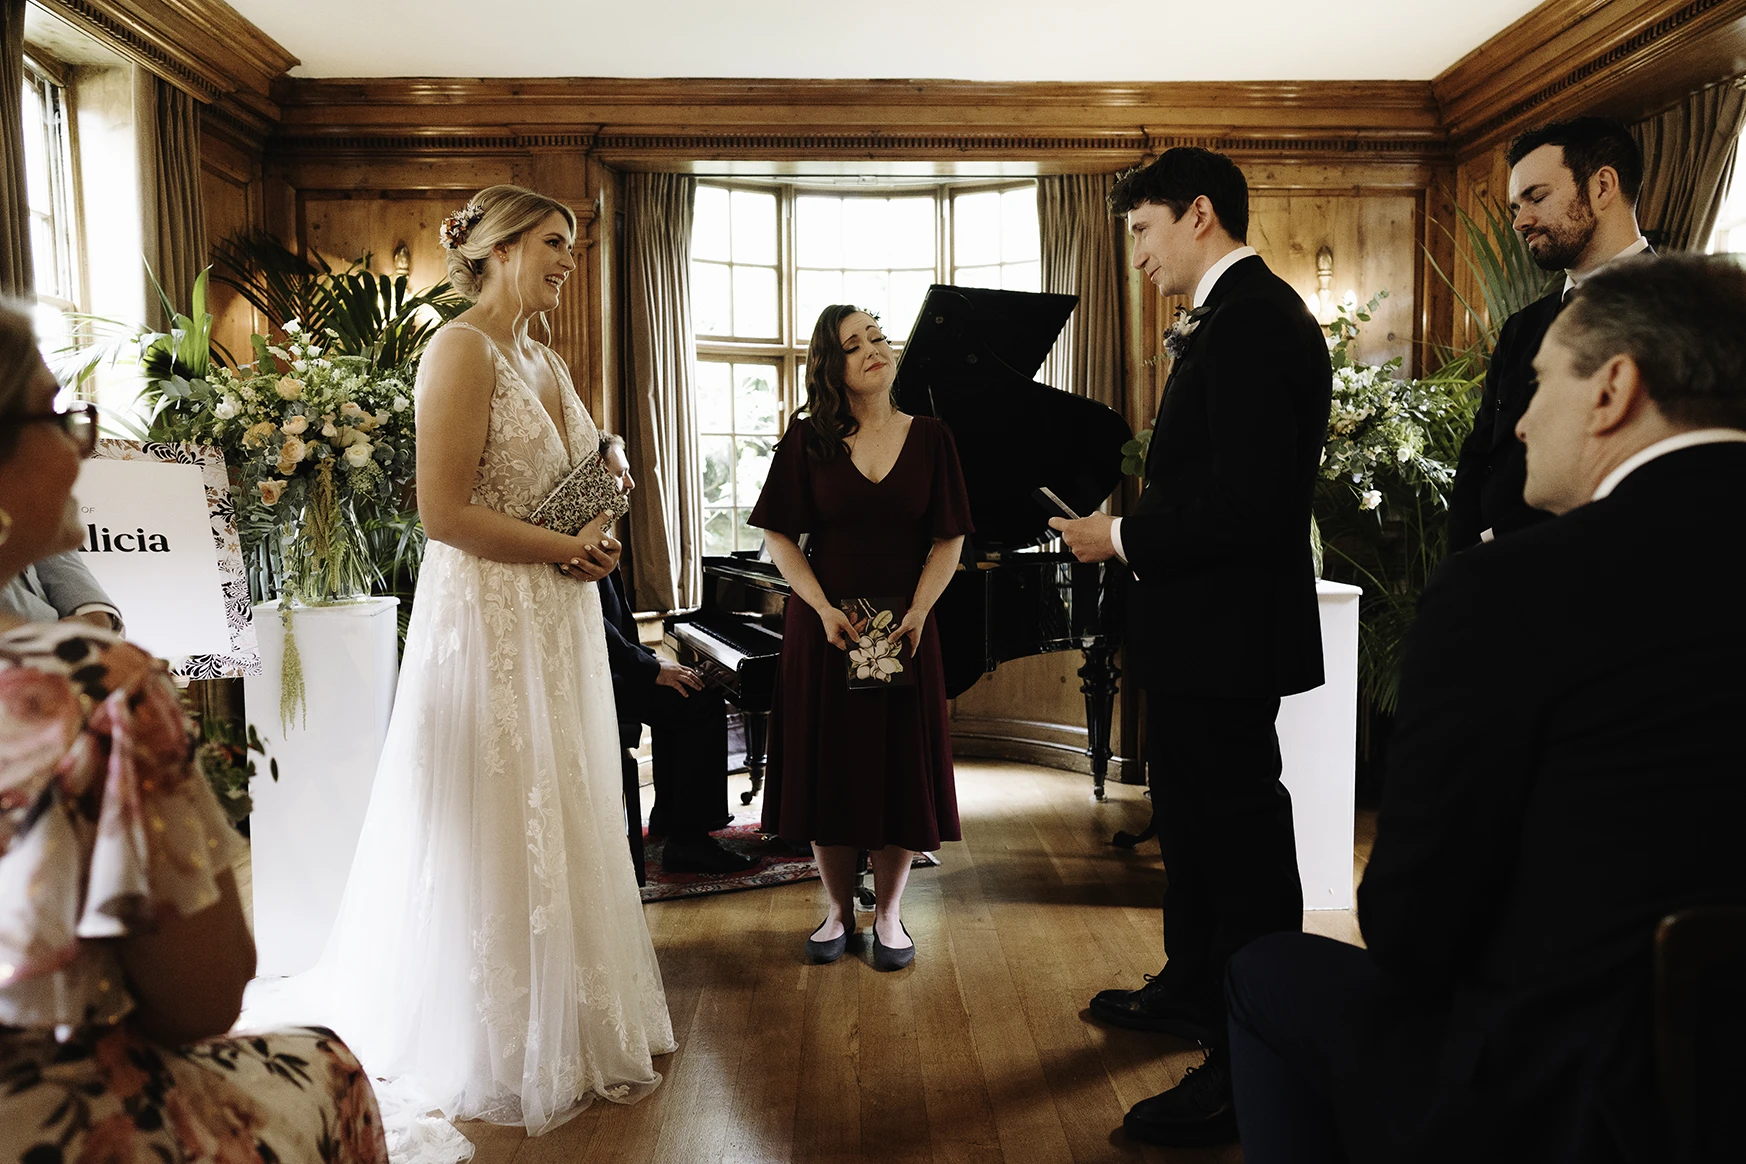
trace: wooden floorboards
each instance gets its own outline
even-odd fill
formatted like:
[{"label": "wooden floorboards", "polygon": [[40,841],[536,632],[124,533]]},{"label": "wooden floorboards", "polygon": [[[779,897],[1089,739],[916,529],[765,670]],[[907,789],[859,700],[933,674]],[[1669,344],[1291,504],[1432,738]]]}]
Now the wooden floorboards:
[{"label": "wooden floorboards", "polygon": [[[1108,803],[1092,803],[1087,777],[1019,765],[963,760],[957,772],[965,841],[944,847],[941,867],[915,871],[905,901],[905,919],[919,952],[911,970],[875,973],[858,947],[834,966],[810,966],[801,943],[822,914],[816,882],[649,905],[646,913],[665,979],[679,1050],[656,1061],[665,1081],[652,1095],[629,1108],[601,1102],[545,1136],[528,1140],[519,1130],[467,1123],[479,1164],[594,1162],[617,1164],[1048,1164],[1156,1161],[1236,1164],[1241,1149],[1168,1151],[1137,1144],[1116,1130],[1128,1106],[1173,1084],[1201,1056],[1176,1039],[1093,1026],[1081,1014],[1092,993],[1109,986],[1136,986],[1160,965],[1162,870],[1154,843],[1132,853],[1108,845],[1117,828],[1138,829],[1150,811],[1138,788],[1113,785]],[[1356,941],[1351,914],[1306,914],[1306,929]]]}]

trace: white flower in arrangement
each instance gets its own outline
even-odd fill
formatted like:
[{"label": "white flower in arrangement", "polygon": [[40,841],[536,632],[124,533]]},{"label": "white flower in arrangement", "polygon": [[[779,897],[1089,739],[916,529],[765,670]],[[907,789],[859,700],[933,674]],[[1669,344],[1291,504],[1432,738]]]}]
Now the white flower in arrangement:
[{"label": "white flower in arrangement", "polygon": [[405,410],[411,403],[404,395],[396,394],[391,403],[391,407],[394,412],[400,412]]},{"label": "white flower in arrangement", "polygon": [[320,431],[322,436],[329,439],[335,438],[338,434],[338,430],[335,425],[331,414],[326,414],[323,418],[324,423]]},{"label": "white flower in arrangement", "polygon": [[346,448],[344,455],[349,465],[354,468],[360,468],[370,462],[374,449],[369,440],[361,440]]},{"label": "white flower in arrangement", "polygon": [[310,344],[305,349],[305,355],[310,358],[313,358],[320,355],[322,351],[321,346]]},{"label": "white flower in arrangement", "polygon": [[302,331],[300,321],[296,319],[292,319],[285,323],[283,329],[287,334],[296,335]]},{"label": "white flower in arrangement", "polygon": [[1413,450],[1409,447],[1403,444],[1397,451],[1397,459],[1398,463],[1403,464],[1407,463],[1413,455]]},{"label": "white flower in arrangement", "polygon": [[1379,507],[1382,501],[1382,494],[1377,490],[1371,489],[1364,492],[1360,498],[1359,509],[1366,511],[1373,510]]},{"label": "white flower in arrangement", "polygon": [[286,420],[281,426],[282,431],[291,436],[296,436],[305,432],[309,426],[308,417],[301,415],[294,415]]},{"label": "white flower in arrangement", "polygon": [[391,414],[386,410],[378,410],[374,415],[374,419],[379,427],[388,424],[391,418]]},{"label": "white flower in arrangement", "polygon": [[354,401],[346,401],[340,407],[340,415],[353,419],[358,419],[364,415],[363,409]]},{"label": "white flower in arrangement", "polygon": [[229,420],[235,418],[241,410],[240,402],[234,396],[226,394],[214,408],[214,416],[221,420]]},{"label": "white flower in arrangement", "polygon": [[296,359],[292,361],[292,366],[294,370],[300,373],[307,371],[308,365],[307,361],[300,359]]},{"label": "white flower in arrangement", "polygon": [[276,385],[277,395],[286,400],[298,400],[302,398],[306,386],[300,381],[289,377],[279,379]]},{"label": "white flower in arrangement", "polygon": [[281,360],[290,361],[292,358],[289,352],[281,347],[269,345],[267,349],[270,354]]}]

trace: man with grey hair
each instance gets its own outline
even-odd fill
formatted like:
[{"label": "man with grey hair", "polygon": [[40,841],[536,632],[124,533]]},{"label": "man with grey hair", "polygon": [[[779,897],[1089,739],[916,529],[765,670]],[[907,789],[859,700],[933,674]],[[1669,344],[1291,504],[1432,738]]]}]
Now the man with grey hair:
[{"label": "man with grey hair", "polygon": [[1473,1160],[1662,1161],[1670,1156],[1653,1070],[1650,951],[1659,919],[1686,906],[1746,903],[1746,780],[1740,709],[1746,706],[1746,607],[1739,598],[1746,543],[1746,270],[1725,255],[1629,258],[1590,275],[1552,326],[1532,363],[1540,386],[1516,430],[1526,446],[1526,500],[1560,517],[1449,558],[1425,592],[1403,664],[1397,724],[1375,845],[1358,896],[1365,950],[1311,935],[1264,936],[1234,957],[1227,980],[1236,1107],[1248,1164],[1314,1160]]}]

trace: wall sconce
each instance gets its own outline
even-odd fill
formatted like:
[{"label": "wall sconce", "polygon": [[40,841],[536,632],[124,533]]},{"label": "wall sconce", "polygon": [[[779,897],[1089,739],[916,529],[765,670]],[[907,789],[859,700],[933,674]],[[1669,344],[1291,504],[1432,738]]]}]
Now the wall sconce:
[{"label": "wall sconce", "polygon": [[402,241],[397,243],[392,254],[393,272],[396,277],[410,276],[411,266],[411,255],[409,246]]},{"label": "wall sconce", "polygon": [[1335,319],[1337,306],[1343,303],[1349,308],[1355,307],[1357,303],[1355,292],[1349,290],[1337,300],[1333,291],[1334,259],[1331,247],[1325,244],[1318,249],[1315,257],[1317,288],[1315,292],[1305,296],[1306,305],[1320,324],[1326,326]]}]

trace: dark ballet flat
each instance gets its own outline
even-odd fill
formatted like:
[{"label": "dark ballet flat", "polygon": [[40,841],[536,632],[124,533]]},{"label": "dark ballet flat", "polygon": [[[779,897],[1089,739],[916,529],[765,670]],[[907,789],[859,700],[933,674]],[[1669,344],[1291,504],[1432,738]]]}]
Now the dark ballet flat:
[{"label": "dark ballet flat", "polygon": [[[848,942],[854,931],[846,921],[843,933],[836,938],[825,941],[815,941],[809,936],[805,943],[807,955],[814,964],[827,964],[838,960],[846,950]],[[814,933],[825,924],[821,921],[820,926],[814,929]]]},{"label": "dark ballet flat", "polygon": [[[908,966],[913,962],[916,950],[913,937],[907,947],[896,949],[886,946],[879,940],[875,926],[873,933],[872,965],[877,971],[895,971]],[[900,927],[908,938],[907,928],[900,923]]]}]

